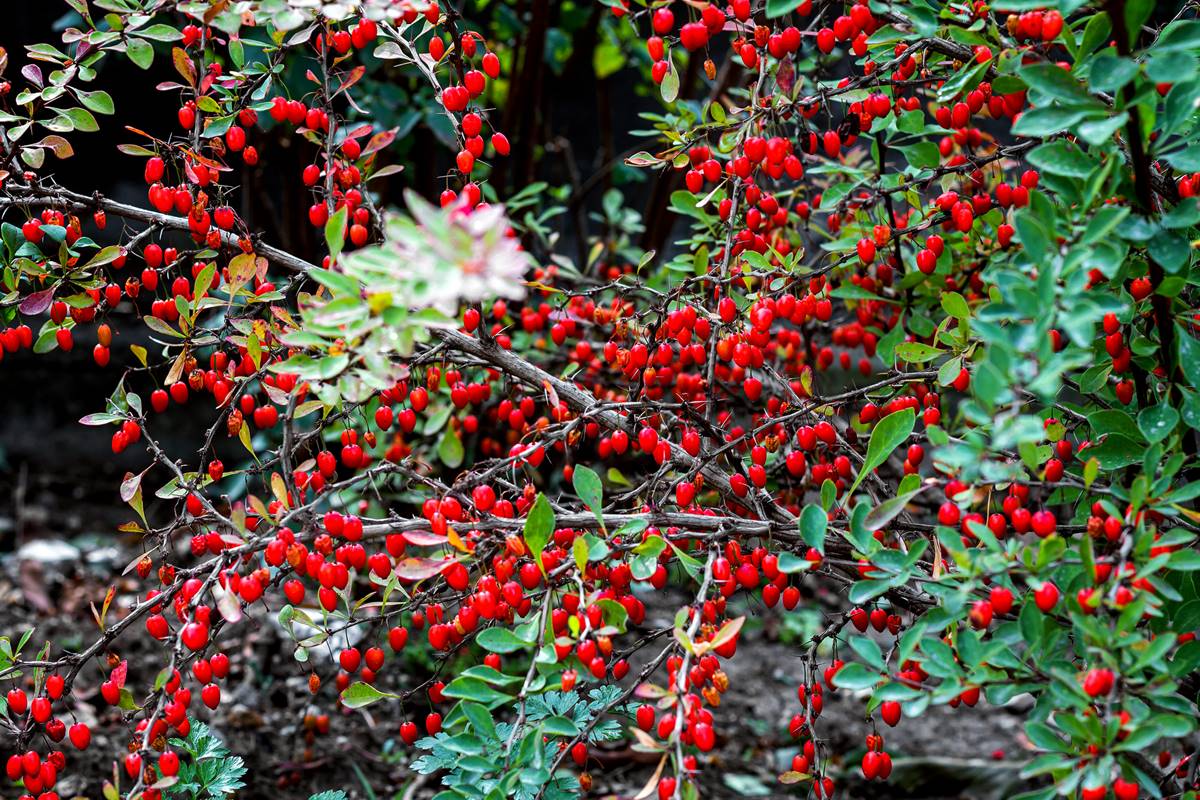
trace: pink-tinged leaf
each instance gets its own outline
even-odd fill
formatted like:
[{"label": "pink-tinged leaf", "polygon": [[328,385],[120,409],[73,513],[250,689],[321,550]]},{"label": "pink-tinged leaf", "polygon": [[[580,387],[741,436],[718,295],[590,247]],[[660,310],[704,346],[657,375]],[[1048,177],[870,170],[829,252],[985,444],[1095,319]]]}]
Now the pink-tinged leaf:
[{"label": "pink-tinged leaf", "polygon": [[776,79],[781,90],[789,95],[795,85],[795,71],[790,59],[785,59],[780,65],[778,70]]},{"label": "pink-tinged leaf", "polygon": [[44,80],[41,68],[38,65],[30,63],[21,68],[21,74],[28,80],[40,88],[44,85]]},{"label": "pink-tinged leaf", "polygon": [[414,530],[401,533],[402,538],[411,544],[418,546],[434,546],[447,544],[448,539],[446,536],[435,534],[429,531]]},{"label": "pink-tinged leaf", "polygon": [[88,426],[98,426],[120,421],[124,419],[118,415],[105,412],[99,412],[86,415],[79,420],[80,424]]},{"label": "pink-tinged leaf", "polygon": [[390,145],[396,139],[396,129],[389,130],[380,132],[371,137],[367,144],[362,150],[361,157],[366,157]]},{"label": "pink-tinged leaf", "polygon": [[270,400],[277,405],[286,406],[289,401],[289,395],[277,387],[272,386],[268,384],[263,384],[262,388],[264,388]]},{"label": "pink-tinged leaf", "polygon": [[395,569],[395,573],[399,579],[410,581],[420,581],[436,576],[454,559],[434,559],[415,557],[409,557],[398,563]]},{"label": "pink-tinged leaf", "polygon": [[232,168],[219,162],[195,152],[190,148],[182,148],[191,161],[204,165],[222,172],[230,172]]},{"label": "pink-tinged leaf", "polygon": [[367,180],[371,180],[403,172],[404,166],[392,164],[381,168],[372,173]]},{"label": "pink-tinged leaf", "polygon": [[53,301],[55,288],[53,287],[37,292],[26,297],[19,307],[20,314],[31,316],[37,315],[46,311],[50,306]]},{"label": "pink-tinged leaf", "polygon": [[711,648],[716,648],[730,641],[736,637],[745,621],[745,615],[735,619],[727,621],[718,631],[709,642]]},{"label": "pink-tinged leaf", "polygon": [[214,584],[213,591],[217,607],[223,618],[231,624],[235,624],[241,620],[243,616],[241,607],[237,597],[234,593],[224,589],[217,584]]},{"label": "pink-tinged leaf", "polygon": [[38,143],[43,147],[51,150],[58,159],[65,159],[71,157],[74,153],[73,147],[64,137],[52,134],[45,137]]},{"label": "pink-tinged leaf", "polygon": [[128,667],[128,662],[123,660],[110,674],[109,678],[115,683],[118,688],[123,688],[127,677]]},{"label": "pink-tinged leaf", "polygon": [[365,65],[359,65],[352,70],[348,76],[337,89],[335,93],[340,93],[350,88],[362,78],[365,73]]},{"label": "pink-tinged leaf", "polygon": [[648,683],[642,683],[637,686],[634,692],[635,696],[646,699],[657,699],[671,695],[671,691],[656,684]]},{"label": "pink-tinged leaf", "polygon": [[120,496],[122,501],[127,503],[131,501],[140,487],[140,483],[145,473],[144,471],[139,474],[127,472],[120,486]]}]

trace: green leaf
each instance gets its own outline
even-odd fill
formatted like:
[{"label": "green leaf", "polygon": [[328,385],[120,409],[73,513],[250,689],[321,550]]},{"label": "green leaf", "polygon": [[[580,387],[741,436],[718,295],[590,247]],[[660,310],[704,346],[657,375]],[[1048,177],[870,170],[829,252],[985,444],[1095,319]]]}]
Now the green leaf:
[{"label": "green leaf", "polygon": [[1151,257],[1160,263],[1166,272],[1173,274],[1179,272],[1188,261],[1191,251],[1190,243],[1184,236],[1174,231],[1159,231],[1147,244],[1147,248]]},{"label": "green leaf", "polygon": [[81,107],[63,110],[61,114],[70,120],[75,130],[83,132],[94,132],[99,130],[99,126],[94,116],[86,109]]},{"label": "green leaf", "polygon": [[574,469],[572,481],[575,492],[594,514],[599,524],[603,527],[602,511],[603,501],[603,484],[598,474],[592,469],[584,465],[577,465]]},{"label": "green leaf", "polygon": [[1067,102],[1088,102],[1092,100],[1091,96],[1070,71],[1050,62],[1036,62],[1021,66],[1018,70],[1018,74],[1030,88],[1055,99]]},{"label": "green leaf", "polygon": [[780,572],[787,574],[791,574],[810,570],[814,567],[814,563],[803,557],[789,551],[785,551],[779,554],[777,562],[777,567]]},{"label": "green leaf", "polygon": [[870,670],[862,664],[854,662],[846,664],[839,669],[833,679],[834,684],[839,688],[854,690],[870,688],[879,683],[881,676],[878,672]]},{"label": "green leaf", "polygon": [[1137,426],[1150,443],[1156,443],[1166,438],[1176,427],[1180,419],[1178,411],[1164,403],[1147,408],[1141,411],[1138,416]]},{"label": "green leaf", "polygon": [[540,724],[543,734],[552,736],[575,737],[579,735],[581,731],[574,721],[567,717],[558,715],[553,715],[542,720]]},{"label": "green leaf", "polygon": [[443,432],[438,445],[438,456],[447,467],[455,469],[462,465],[464,457],[464,449],[458,433],[452,428],[448,426]]},{"label": "green leaf", "polygon": [[355,709],[367,706],[383,699],[398,699],[398,696],[380,691],[370,684],[356,681],[343,691],[341,697],[342,702],[347,708]]},{"label": "green leaf", "polygon": [[1176,551],[1171,554],[1166,567],[1171,570],[1184,571],[1188,572],[1200,570],[1200,552],[1188,549]]},{"label": "green leaf", "polygon": [[[509,695],[499,691],[480,679],[466,676],[459,676],[448,684],[443,690],[444,696],[455,699],[485,703],[509,700]],[[490,628],[486,630],[496,630],[496,628]]]},{"label": "green leaf", "polygon": [[493,626],[485,629],[478,634],[476,640],[479,645],[490,652],[505,654],[532,647],[532,643],[521,639],[510,629],[502,626]]},{"label": "green leaf", "polygon": [[827,512],[821,506],[814,504],[809,504],[802,510],[799,520],[800,533],[805,543],[824,555],[824,549],[828,518]]},{"label": "green leaf", "polygon": [[1025,730],[1030,741],[1037,747],[1043,750],[1054,752],[1064,751],[1064,742],[1049,726],[1041,722],[1031,721],[1026,723]]},{"label": "green leaf", "polygon": [[879,339],[877,346],[877,355],[884,364],[889,365],[893,365],[895,360],[895,349],[904,337],[906,333],[902,317],[897,322],[884,336]]},{"label": "green leaf", "polygon": [[1090,107],[1048,105],[1030,109],[1024,112],[1010,130],[1014,134],[1029,137],[1041,137],[1053,135],[1074,127],[1095,114]]},{"label": "green leaf", "polygon": [[1085,451],[1092,457],[1096,459],[1102,469],[1108,470],[1117,469],[1137,463],[1141,460],[1145,452],[1145,444],[1119,434],[1110,434],[1103,442]]},{"label": "green leaf", "polygon": [[212,284],[215,277],[216,269],[216,264],[214,262],[207,265],[196,278],[193,291],[193,295],[197,303],[205,295]]},{"label": "green leaf", "polygon": [[148,42],[141,39],[131,38],[127,43],[126,54],[133,63],[143,70],[147,69],[151,66],[154,56],[154,51],[152,45]]},{"label": "green leaf", "polygon": [[1176,337],[1178,344],[1178,362],[1186,378],[1193,387],[1200,388],[1200,342],[1191,336],[1184,327],[1176,325]]},{"label": "green leaf", "polygon": [[335,261],[342,250],[345,242],[346,221],[348,214],[348,206],[344,205],[329,217],[325,226],[324,235],[331,262]]},{"label": "green leaf", "polygon": [[662,99],[668,103],[672,103],[677,99],[680,88],[680,79],[673,60],[668,56],[669,68],[660,85],[660,91]]},{"label": "green leaf", "polygon": [[597,79],[604,79],[614,74],[624,67],[626,62],[625,51],[617,42],[605,37],[596,47],[593,53],[593,70]]},{"label": "green leaf", "polygon": [[913,408],[906,408],[900,411],[890,414],[878,422],[872,431],[865,460],[852,486],[845,496],[850,498],[867,474],[884,463],[894,450],[907,439],[914,429],[916,416]]},{"label": "green leaf", "polygon": [[555,525],[555,515],[543,493],[539,493],[526,519],[523,532],[525,541],[535,562],[545,575],[545,568],[542,562],[542,553],[553,533]]},{"label": "green leaf", "polygon": [[1097,166],[1096,162],[1076,147],[1063,140],[1058,140],[1041,145],[1028,153],[1028,161],[1049,174],[1077,178],[1087,177]]},{"label": "green leaf", "polygon": [[1094,146],[1099,146],[1111,139],[1113,135],[1127,123],[1128,115],[1125,111],[1114,116],[1090,121],[1079,124],[1079,135],[1086,142]]},{"label": "green leaf", "polygon": [[1089,75],[1089,80],[1093,88],[1099,91],[1113,93],[1127,84],[1138,73],[1138,64],[1127,58],[1122,57],[1111,52],[1104,52],[1095,57]]},{"label": "green leaf", "polygon": [[803,4],[804,0],[767,0],[766,7],[766,16],[769,18],[775,18],[780,17],[794,10]]},{"label": "green leaf", "polygon": [[1017,239],[1025,249],[1032,261],[1037,262],[1042,261],[1050,245],[1050,238],[1042,224],[1031,210],[1023,209],[1013,217],[1013,223],[1017,235]]},{"label": "green leaf", "polygon": [[[1182,503],[1200,497],[1200,481],[1193,481],[1193,482],[1172,490],[1160,498],[1161,502],[1166,503]],[[1191,627],[1200,627],[1199,625]]]},{"label": "green leaf", "polygon": [[114,113],[115,107],[112,97],[105,91],[100,91],[90,92],[78,91],[77,95],[84,106],[92,111],[101,114],[110,115]]},{"label": "green leaf", "polygon": [[954,98],[960,94],[971,90],[981,81],[987,70],[991,65],[990,60],[982,63],[975,63],[970,66],[961,69],[939,89],[937,97],[939,102],[945,102]]},{"label": "green leaf", "polygon": [[183,334],[173,329],[170,325],[160,318],[148,315],[142,318],[148,328],[158,333],[171,336],[177,338],[184,338]]},{"label": "green leaf", "polygon": [[887,669],[880,646],[872,639],[866,636],[854,636],[850,642],[852,648],[868,666],[880,670]]},{"label": "green leaf", "polygon": [[1188,18],[1188,20],[1178,20],[1166,26],[1151,49],[1156,54],[1175,51],[1194,52],[1200,47],[1200,22]]},{"label": "green leaf", "polygon": [[1090,54],[1103,43],[1108,40],[1111,29],[1111,21],[1106,12],[1100,12],[1092,15],[1085,26],[1080,42],[1077,58],[1081,59]]},{"label": "green leaf", "polygon": [[1140,434],[1136,424],[1129,414],[1119,409],[1102,409],[1088,414],[1088,422],[1094,436],[1098,437],[1111,433],[1117,433],[1132,439],[1140,438]]},{"label": "green leaf", "polygon": [[962,295],[956,292],[944,292],[941,297],[941,304],[943,309],[952,317],[956,319],[968,319],[970,315],[969,307],[965,299]]},{"label": "green leaf", "polygon": [[911,363],[922,363],[935,359],[946,351],[918,342],[902,342],[895,347],[895,356],[901,360]]},{"label": "green leaf", "polygon": [[912,145],[896,147],[904,156],[909,165],[917,169],[924,169],[936,167],[941,159],[936,143],[929,141],[922,141]]},{"label": "green leaf", "polygon": [[182,38],[182,33],[175,28],[169,25],[160,23],[152,25],[138,31],[137,35],[144,38],[156,41],[167,42],[176,41]]},{"label": "green leaf", "polygon": [[702,563],[694,557],[684,552],[672,542],[668,541],[669,545],[685,570],[693,580],[699,581],[704,567]]},{"label": "green leaf", "polygon": [[[583,536],[577,536],[572,545],[572,554],[578,570],[581,575],[585,572],[587,564],[589,560],[589,549],[586,540]],[[642,579],[635,571],[635,579]]]},{"label": "green leaf", "polygon": [[877,530],[883,528],[904,510],[905,506],[917,495],[927,487],[921,486],[916,489],[904,493],[885,501],[870,511],[863,521],[863,526],[871,530]]}]

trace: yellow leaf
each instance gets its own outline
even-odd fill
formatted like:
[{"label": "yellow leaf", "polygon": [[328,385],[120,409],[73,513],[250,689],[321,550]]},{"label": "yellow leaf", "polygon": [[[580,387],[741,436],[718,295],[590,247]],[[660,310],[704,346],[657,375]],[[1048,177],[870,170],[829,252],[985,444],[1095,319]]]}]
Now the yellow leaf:
[{"label": "yellow leaf", "polygon": [[457,550],[464,553],[470,553],[474,551],[473,545],[463,541],[453,528],[447,527],[447,541]]}]

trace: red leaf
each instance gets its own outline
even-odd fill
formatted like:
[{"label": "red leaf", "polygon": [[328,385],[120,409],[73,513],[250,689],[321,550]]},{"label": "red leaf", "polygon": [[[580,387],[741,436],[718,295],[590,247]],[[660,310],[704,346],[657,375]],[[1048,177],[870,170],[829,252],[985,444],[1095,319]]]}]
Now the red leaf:
[{"label": "red leaf", "polygon": [[414,581],[424,580],[439,574],[453,559],[434,559],[415,557],[411,557],[403,560],[396,565],[395,572],[400,580]]},{"label": "red leaf", "polygon": [[54,287],[37,292],[26,297],[19,307],[20,313],[24,315],[37,315],[42,313],[51,305],[54,295]]},{"label": "red leaf", "polygon": [[414,530],[401,533],[402,538],[414,545],[419,546],[433,546],[446,544],[448,540],[446,536],[435,534],[429,531]]},{"label": "red leaf", "polygon": [[172,61],[177,71],[191,87],[195,87],[197,77],[194,65],[187,53],[181,47],[174,47],[172,50]]},{"label": "red leaf", "polygon": [[395,140],[396,134],[396,129],[392,129],[375,134],[368,142],[368,144],[362,149],[361,157],[365,157],[388,146]]}]

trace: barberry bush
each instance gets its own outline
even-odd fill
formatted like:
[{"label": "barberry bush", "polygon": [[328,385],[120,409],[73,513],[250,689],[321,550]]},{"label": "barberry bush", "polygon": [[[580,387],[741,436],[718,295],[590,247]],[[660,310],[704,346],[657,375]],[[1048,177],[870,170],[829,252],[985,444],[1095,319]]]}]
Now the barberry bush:
[{"label": "barberry bush", "polygon": [[[648,758],[642,798],[695,798],[726,720],[721,698],[743,690],[724,670],[753,621],[818,610],[817,628],[771,647],[789,680],[791,763],[772,765],[778,795],[837,797],[849,761],[865,781],[887,782],[905,722],[937,707],[1001,706],[1024,698],[1025,798],[1198,797],[1199,608],[1200,259],[1200,28],[1193,3],[880,0],[612,0],[572,8],[598,27],[592,70],[634,85],[646,103],[637,147],[565,191],[532,180],[551,150],[527,144],[543,108],[525,83],[545,57],[548,4],[407,0],[64,0],[69,20],[58,39],[0,57],[0,363],[57,350],[112,377],[109,401],[81,420],[98,446],[136,453],[142,466],[110,490],[127,505],[140,552],[126,572],[142,587],[130,603],[95,597],[95,630],[78,646],[11,630],[0,643],[8,795],[51,800],[93,738],[77,715],[80,686],[93,686],[122,724],[103,779],[105,798],[227,798],[251,769],[206,723],[250,665],[240,644],[254,623],[277,625],[309,690],[289,699],[309,720],[309,757],[325,732],[369,716],[393,740],[387,755],[443,798],[566,798],[590,791],[607,742],[626,741]],[[244,173],[272,169],[281,194],[307,197],[308,246],[283,249],[244,215]],[[125,126],[104,79],[117,59],[153,73],[178,112],[147,131]],[[122,202],[55,176],[89,134],[145,186],[145,199]],[[824,701],[834,691],[861,702],[860,747],[836,748],[820,725]],[[163,435],[182,418],[201,420],[207,435],[175,452]],[[289,136],[305,166],[271,164],[278,135]],[[619,172],[623,178],[588,214],[587,191]],[[416,126],[436,132],[434,152],[411,148]],[[644,248],[646,198],[662,245]],[[438,164],[433,186],[416,182],[419,161]],[[150,668],[123,655],[136,644],[154,653]],[[406,188],[395,208],[376,186]],[[3,382],[10,397],[37,390]]]}]

